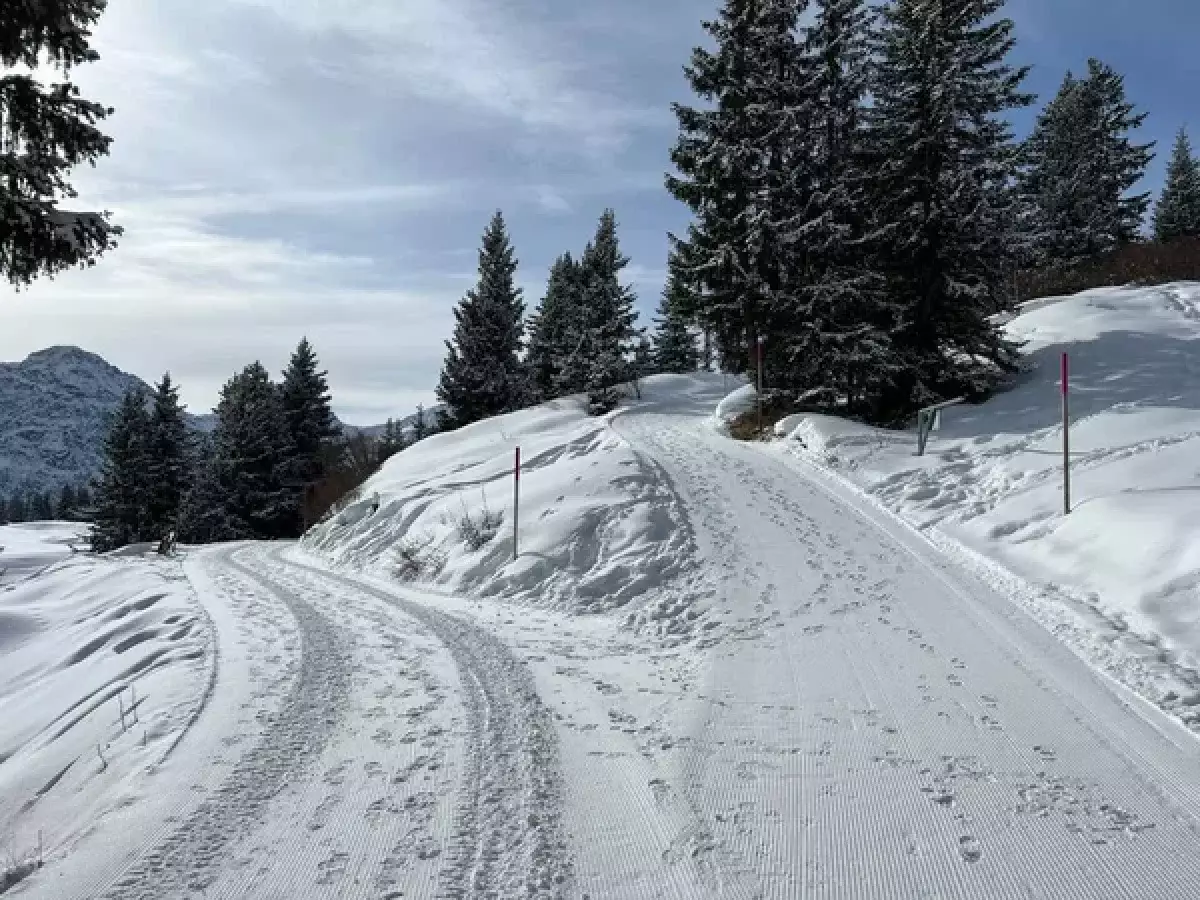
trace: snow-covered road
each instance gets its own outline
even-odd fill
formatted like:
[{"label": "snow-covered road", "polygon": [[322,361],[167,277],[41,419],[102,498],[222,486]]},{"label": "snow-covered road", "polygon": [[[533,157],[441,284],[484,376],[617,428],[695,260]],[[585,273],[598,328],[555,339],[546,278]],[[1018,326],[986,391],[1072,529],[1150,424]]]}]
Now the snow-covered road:
[{"label": "snow-covered road", "polygon": [[919,535],[817,469],[714,434],[700,409],[634,413],[617,419],[617,429],[666,471],[688,511],[701,559],[720,582],[718,612],[737,636],[714,649],[691,705],[691,727],[675,784],[708,825],[685,850],[708,861],[708,886],[715,895],[734,897],[1193,897],[1200,874],[1200,754],[1194,737],[1162,714],[1091,670],[1026,615],[936,553]]},{"label": "snow-covered road", "polygon": [[191,552],[183,569],[215,635],[215,673],[191,725],[112,814],[15,890],[33,897],[544,898],[1106,898],[1192,898],[1200,879],[1200,744],[1178,722],[1089,667],[1045,628],[853,488],[798,458],[721,437],[710,426],[711,398],[700,392],[649,400],[616,417],[611,426],[654,480],[676,495],[674,546],[683,548],[674,579],[651,590],[644,607],[695,625],[690,642],[649,628],[631,631],[629,613],[583,616],[480,597],[454,597],[330,567],[303,549],[282,545],[236,545]]}]

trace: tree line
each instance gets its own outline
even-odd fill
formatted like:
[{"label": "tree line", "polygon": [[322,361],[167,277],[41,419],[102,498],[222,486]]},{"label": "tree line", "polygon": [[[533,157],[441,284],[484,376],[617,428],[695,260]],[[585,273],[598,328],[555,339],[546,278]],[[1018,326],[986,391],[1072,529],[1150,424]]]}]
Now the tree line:
[{"label": "tree line", "polygon": [[562,254],[551,266],[545,295],[528,319],[522,289],[516,286],[517,261],[502,213],[497,211],[484,233],[479,254],[479,280],[454,310],[455,324],[437,389],[443,428],[456,428],[493,416],[572,394],[585,394],[591,414],[604,414],[617,406],[624,386],[655,372],[683,372],[697,369],[696,339],[678,303],[678,292],[669,284],[659,306],[653,342],[637,324],[636,295],[620,278],[629,261],[620,248],[616,215],[610,208],[602,214],[594,236],[577,259],[569,252]]},{"label": "tree line", "polygon": [[430,430],[419,415],[415,436],[390,421],[378,441],[359,433],[345,434],[334,416],[326,376],[310,343],[304,338],[294,352],[278,383],[258,361],[247,366],[223,386],[216,409],[216,428],[206,436],[189,429],[177,387],[168,372],[149,394],[139,389],[128,392],[114,414],[104,445],[104,464],[93,490],[91,543],[94,550],[107,551],[138,542],[159,542],[171,535],[185,543],[203,543],[249,539],[265,540],[298,537],[346,492],[366,480],[384,460]]},{"label": "tree line", "polygon": [[6,496],[0,494],[0,525],[53,520],[64,521],[87,521],[92,501],[90,490],[86,484],[66,484],[57,491],[38,491],[15,489]]},{"label": "tree line", "polygon": [[[1123,78],[1108,65],[1091,59],[1084,76],[1068,75],[1026,141],[1015,140],[1007,116],[1036,99],[1022,88],[1028,71],[1008,61],[1016,42],[1013,22],[1002,15],[1004,0],[894,0],[878,7],[861,0],[725,0],[715,19],[703,25],[716,47],[697,47],[685,72],[700,104],[675,104],[679,128],[666,188],[694,214],[686,233],[672,236],[669,267],[684,317],[713,335],[721,364],[735,372],[752,369],[761,337],[768,383],[786,404],[807,404],[885,424],[902,423],[916,407],[960,396],[979,400],[1016,370],[1018,349],[988,318],[1011,301],[1015,272],[1070,265],[1139,239],[1150,197],[1133,192],[1154,152],[1131,137],[1144,118],[1126,98]],[[1200,233],[1200,175],[1185,136],[1181,136],[1153,228],[1163,241]]]}]

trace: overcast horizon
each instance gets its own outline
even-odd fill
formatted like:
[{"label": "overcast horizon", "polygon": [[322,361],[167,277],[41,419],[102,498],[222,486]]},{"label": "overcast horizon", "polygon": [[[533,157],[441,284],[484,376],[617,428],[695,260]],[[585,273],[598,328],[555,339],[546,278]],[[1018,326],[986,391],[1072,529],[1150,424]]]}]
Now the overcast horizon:
[{"label": "overcast horizon", "polygon": [[[508,219],[529,309],[539,301],[550,261],[563,251],[580,252],[604,207],[614,207],[645,325],[662,289],[668,230],[682,230],[688,214],[662,187],[676,128],[669,103],[692,100],[681,70],[717,0],[620,0],[584,8],[554,0],[406,0],[401,10],[390,0],[221,0],[194,7],[164,0],[110,4],[93,39],[101,60],[76,72],[86,97],[117,108],[104,129],[115,138],[110,156],[74,175],[81,197],[70,208],[108,208],[126,231],[120,247],[91,268],[44,281],[0,301],[0,360],[15,361],[50,345],[78,345],[151,383],[170,369],[193,413],[208,412],[228,377],[256,358],[278,375],[301,336],[310,338],[329,374],[336,413],[350,424],[374,424],[432,403],[454,305],[473,281],[479,237],[497,207]],[[1069,69],[1081,72],[1089,55],[1101,58],[1126,76],[1128,96],[1149,117],[1142,137],[1160,145],[1145,185],[1157,195],[1174,133],[1186,125],[1200,144],[1200,122],[1189,90],[1200,68],[1188,38],[1200,24],[1200,11],[1180,0],[1146,0],[1133,18],[1119,0],[1011,0],[1007,12],[1018,22],[1016,62],[1034,65],[1028,87],[1039,94],[1038,105],[1013,117],[1020,135]]]}]

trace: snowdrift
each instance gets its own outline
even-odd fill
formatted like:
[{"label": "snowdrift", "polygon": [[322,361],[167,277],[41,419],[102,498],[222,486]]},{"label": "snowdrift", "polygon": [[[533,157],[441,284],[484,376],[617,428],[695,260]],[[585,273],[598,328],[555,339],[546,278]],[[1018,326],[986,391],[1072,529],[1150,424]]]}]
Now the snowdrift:
[{"label": "snowdrift", "polygon": [[[301,542],[306,550],[348,568],[455,595],[491,596],[583,614],[626,610],[634,618],[660,619],[665,629],[679,631],[686,623],[686,610],[655,592],[655,610],[643,609],[647,594],[679,572],[691,540],[674,496],[656,466],[640,458],[610,425],[613,417],[589,418],[581,398],[566,398],[427,439],[392,458],[364,487],[359,500],[311,530]],[[643,404],[658,395],[699,390],[710,409],[722,376],[687,379],[662,376],[646,380]],[[519,557],[513,560],[513,465],[516,446],[522,452]]]},{"label": "snowdrift", "polygon": [[[943,414],[943,428],[931,436],[926,457],[916,458],[916,434],[883,431],[827,417],[798,415],[780,423],[777,433],[786,437],[785,447],[837,470],[895,512],[934,535],[942,534],[1033,582],[1046,599],[1062,601],[1074,611],[1074,622],[1054,621],[1054,627],[1089,629],[1092,657],[1136,635],[1155,665],[1200,667],[1200,285],[1186,283],[1153,288],[1103,289],[1031,303],[1005,326],[1013,338],[1024,341],[1029,367],[1014,389],[978,406],[954,407]],[[1060,354],[1065,350],[1071,357],[1071,451],[1073,512],[1062,516]],[[1199,695],[1166,699],[1186,706],[1200,700]]]},{"label": "snowdrift", "polygon": [[[37,568],[20,580],[0,588],[0,834],[7,852],[22,858],[35,847],[41,830],[47,855],[81,835],[101,817],[133,803],[147,768],[162,761],[198,710],[209,679],[207,652],[208,631],[175,562],[146,559],[112,559],[72,556],[64,543],[79,535],[79,525],[0,526],[0,567],[23,560]],[[121,727],[120,704],[135,710]]]}]

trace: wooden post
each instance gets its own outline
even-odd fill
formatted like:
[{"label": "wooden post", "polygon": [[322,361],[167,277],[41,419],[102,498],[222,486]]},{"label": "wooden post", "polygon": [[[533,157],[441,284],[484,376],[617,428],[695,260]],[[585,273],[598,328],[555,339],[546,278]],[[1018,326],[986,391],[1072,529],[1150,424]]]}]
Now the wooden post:
[{"label": "wooden post", "polygon": [[520,471],[521,465],[520,446],[515,447],[514,470],[513,520],[513,560],[517,559],[519,551],[519,503]]},{"label": "wooden post", "polygon": [[1069,408],[1068,384],[1069,370],[1068,354],[1063,351],[1061,359],[1061,387],[1063,430],[1063,472],[1064,476],[1063,487],[1064,515],[1068,515],[1071,511],[1070,480]]}]

